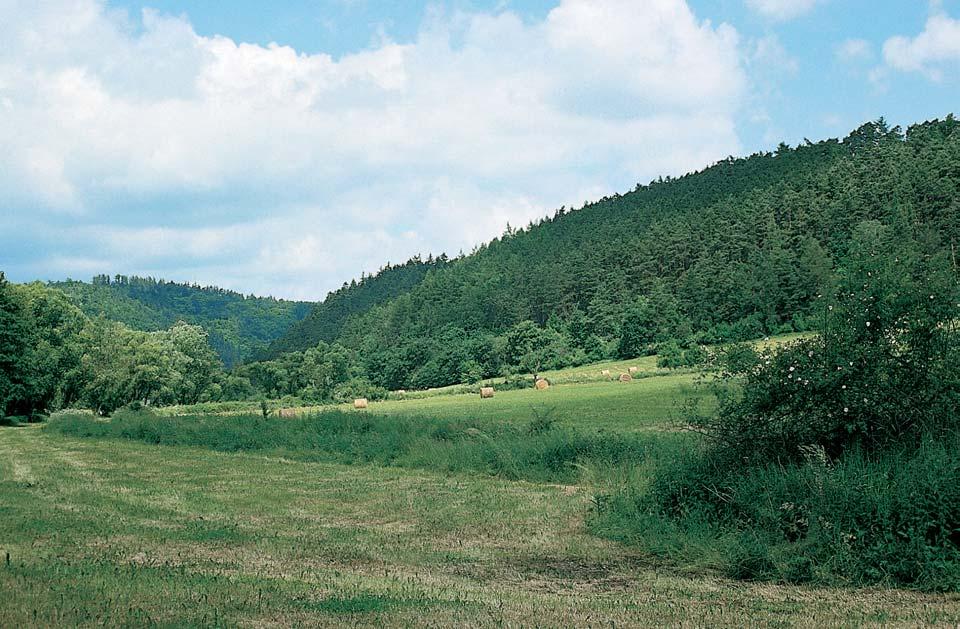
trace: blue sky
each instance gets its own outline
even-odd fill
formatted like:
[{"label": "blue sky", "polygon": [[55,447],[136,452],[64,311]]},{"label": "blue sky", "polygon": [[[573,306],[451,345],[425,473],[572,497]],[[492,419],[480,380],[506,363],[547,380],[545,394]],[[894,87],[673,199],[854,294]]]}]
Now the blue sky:
[{"label": "blue sky", "polygon": [[94,273],[136,273],[224,286],[245,292],[316,299],[353,277],[418,253],[466,250],[515,224],[658,177],[698,169],[718,159],[810,139],[841,136],[864,121],[883,115],[893,123],[908,124],[956,111],[960,89],[960,1],[766,0],[462,0],[439,1],[295,0],[285,2],[153,0],[0,0],[0,100],[0,267],[12,280],[89,278]]}]

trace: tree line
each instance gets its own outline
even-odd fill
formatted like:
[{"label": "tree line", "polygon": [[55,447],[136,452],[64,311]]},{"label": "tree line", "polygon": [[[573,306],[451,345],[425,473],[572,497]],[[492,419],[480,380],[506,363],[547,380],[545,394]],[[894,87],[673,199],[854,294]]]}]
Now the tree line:
[{"label": "tree line", "polygon": [[[956,275],[960,214],[960,124],[952,116],[900,130],[880,120],[861,127],[842,140],[829,140],[721,162],[701,172],[651,183],[573,211],[563,208],[538,223],[515,229],[463,256],[415,259],[343,286],[306,315],[307,304],[248,298],[226,291],[132,277],[98,278],[93,284],[13,285],[3,282],[4,322],[0,336],[0,396],[5,414],[26,415],[70,405],[85,405],[106,412],[129,403],[161,404],[292,396],[312,403],[384,395],[387,390],[427,388],[578,365],[602,359],[660,353],[665,367],[701,361],[702,346],[818,327],[825,315],[820,295],[845,272],[845,262],[864,245],[855,236],[869,224],[908,236],[947,261]],[[226,329],[259,340],[227,359],[220,344]],[[280,337],[283,325],[292,331],[275,342],[267,360],[244,361],[245,352],[265,351],[270,334]]]},{"label": "tree line", "polygon": [[202,326],[207,331],[210,344],[227,368],[252,360],[311,311],[312,303],[282,300],[246,295],[220,288],[160,280],[150,277],[102,274],[93,277],[90,283],[69,280],[48,284],[66,294],[83,312],[92,317],[102,316],[108,319],[121,322],[136,330],[157,331],[165,329],[180,321]]},{"label": "tree line", "polygon": [[[676,179],[662,179],[573,211],[563,208],[538,223],[514,229],[471,253],[427,271],[413,287],[382,303],[364,304],[337,316],[338,335],[325,338],[357,352],[370,382],[389,389],[436,386],[496,375],[521,365],[517,338],[528,338],[537,355],[526,358],[527,367],[555,367],[612,357],[629,357],[652,352],[667,341],[688,348],[814,328],[822,314],[817,298],[841,268],[839,262],[857,245],[853,235],[861,224],[872,221],[900,231],[909,230],[946,254],[956,270],[960,220],[960,123],[953,116],[900,129],[880,120],[863,125],[841,140],[832,139],[723,161],[705,170]],[[323,303],[306,319],[316,326],[325,311]],[[304,350],[291,335],[275,345]],[[352,288],[336,297],[345,302]]]}]

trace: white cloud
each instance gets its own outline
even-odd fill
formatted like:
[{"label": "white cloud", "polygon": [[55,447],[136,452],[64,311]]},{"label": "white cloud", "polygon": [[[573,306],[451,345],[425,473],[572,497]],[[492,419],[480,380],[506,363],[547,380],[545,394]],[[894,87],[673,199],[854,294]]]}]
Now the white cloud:
[{"label": "white cloud", "polygon": [[854,38],[846,40],[836,47],[835,53],[838,60],[845,63],[851,63],[867,61],[873,58],[873,47],[867,40]]},{"label": "white cloud", "polygon": [[755,41],[752,48],[751,64],[760,67],[763,71],[782,75],[783,73],[794,74],[799,70],[799,63],[784,47],[776,35],[768,35]]},{"label": "white cloud", "polygon": [[105,272],[146,272],[274,294],[319,297],[348,278],[419,252],[466,249],[501,232],[507,221],[520,225],[562,204],[580,205],[583,190],[613,192],[662,174],[679,174],[740,150],[733,119],[741,106],[745,81],[736,31],[697,20],[683,0],[649,0],[640,10],[633,0],[565,0],[541,22],[526,23],[513,13],[430,13],[414,41],[401,44],[386,39],[367,50],[336,58],[323,54],[306,55],[283,45],[262,46],[197,35],[188,21],[147,11],[137,20],[106,8],[100,0],[0,0],[0,207],[19,208],[0,219],[0,265],[31,275],[69,275],[68,261],[110,262]]},{"label": "white cloud", "polygon": [[928,18],[924,31],[912,38],[903,36],[892,37],[885,42],[883,48],[883,59],[890,68],[905,72],[918,72],[935,81],[943,80],[947,70],[951,69],[956,73],[960,68],[960,21],[938,11],[934,4],[934,14]]},{"label": "white cloud", "polygon": [[778,21],[786,21],[792,19],[809,12],[822,0],[746,0],[746,3],[750,8],[768,18]]}]

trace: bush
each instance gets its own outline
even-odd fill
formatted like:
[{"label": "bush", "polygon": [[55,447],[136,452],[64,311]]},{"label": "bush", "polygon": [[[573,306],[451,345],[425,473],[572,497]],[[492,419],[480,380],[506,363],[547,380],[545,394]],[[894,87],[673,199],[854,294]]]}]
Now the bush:
[{"label": "bush", "polygon": [[743,375],[753,370],[758,364],[760,360],[759,355],[751,343],[737,343],[724,347],[719,353],[718,358],[718,362],[722,370],[729,374],[736,375]]},{"label": "bush", "polygon": [[669,341],[660,345],[658,349],[657,366],[661,368],[678,368],[685,365],[684,355],[682,350],[676,341]]},{"label": "bush", "polygon": [[906,448],[878,453],[852,452],[840,462],[829,462],[824,452],[809,448],[806,460],[788,465],[767,465],[745,469],[735,459],[685,450],[653,464],[642,481],[618,486],[608,498],[606,509],[593,515],[590,528],[601,535],[630,541],[656,553],[673,557],[677,562],[715,568],[734,578],[772,580],[792,583],[817,582],[831,584],[882,584],[940,591],[960,590],[960,436],[947,440],[925,440],[919,448]]},{"label": "bush", "polygon": [[731,448],[744,458],[763,461],[779,458],[797,460],[804,445],[822,446],[830,457],[839,457],[847,448],[881,449],[960,429],[960,372],[957,368],[960,342],[957,280],[947,259],[924,251],[920,245],[899,240],[880,226],[869,224],[858,227],[860,241],[825,309],[827,314],[819,337],[797,341],[774,353],[764,353],[750,370],[745,349],[737,349],[734,355],[743,354],[743,365],[735,365],[715,387],[720,398],[719,413],[710,417],[690,416],[689,422],[724,448]]},{"label": "bush", "polygon": [[693,367],[704,363],[708,359],[708,355],[705,349],[693,343],[688,349],[682,349],[679,343],[675,339],[659,345],[659,353],[657,357],[657,367],[673,369],[684,367]]},{"label": "bush", "polygon": [[386,399],[389,393],[385,388],[372,384],[366,380],[358,378],[354,378],[335,387],[333,394],[334,401],[341,403],[350,402],[358,398],[365,398],[372,401],[377,401]]},{"label": "bush", "polygon": [[[689,426],[707,438],[697,448],[651,464],[645,473],[613,487],[592,520],[596,532],[644,545],[648,550],[719,568],[732,577],[792,582],[875,583],[953,591],[960,588],[960,311],[957,278],[950,261],[936,251],[934,236],[914,241],[876,223],[859,225],[835,288],[825,304],[820,336],[795,342],[776,352],[759,353],[735,344],[721,353],[721,376],[711,381],[719,402],[715,415],[686,414]],[[665,357],[677,361],[679,345],[665,350]]]}]

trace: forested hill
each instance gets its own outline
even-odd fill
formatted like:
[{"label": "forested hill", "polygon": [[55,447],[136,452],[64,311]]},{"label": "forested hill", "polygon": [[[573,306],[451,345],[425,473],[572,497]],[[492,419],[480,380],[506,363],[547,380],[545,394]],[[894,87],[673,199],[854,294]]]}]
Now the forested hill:
[{"label": "forested hill", "polygon": [[450,264],[445,254],[437,257],[430,256],[425,260],[415,257],[403,264],[387,265],[374,275],[363,276],[359,282],[354,280],[328,295],[324,301],[316,305],[305,319],[293,325],[285,335],[272,343],[262,357],[269,358],[288,352],[304,350],[315,346],[321,341],[329,343],[337,339],[349,319],[353,316],[362,314],[374,307],[397,297],[418,285],[429,271],[441,269]]},{"label": "forested hill", "polygon": [[[463,364],[473,371],[489,372],[485,356],[519,333],[518,327],[530,321],[558,345],[554,353],[595,357],[636,354],[667,338],[688,342],[714,342],[810,327],[815,297],[833,277],[838,260],[847,254],[854,234],[872,224],[906,233],[943,250],[955,249],[960,235],[960,123],[951,115],[945,120],[892,129],[882,120],[864,125],[845,138],[804,144],[744,158],[730,158],[700,172],[675,179],[661,180],[571,211],[564,209],[534,225],[509,232],[472,253],[428,272],[413,288],[360,314],[358,310],[376,301],[358,304],[335,339],[364,358],[364,372],[377,384],[391,388],[433,386],[459,380]],[[310,317],[312,327],[326,331],[299,344],[288,338],[274,346],[300,350],[317,338],[332,340],[344,317],[328,320],[320,306]],[[346,287],[338,298],[347,301],[355,289]]]},{"label": "forested hill", "polygon": [[86,315],[121,322],[136,330],[153,331],[165,329],[180,321],[202,326],[208,332],[211,345],[227,367],[246,361],[263,352],[271,343],[308,314],[313,304],[244,295],[228,290],[133,276],[116,276],[98,275],[89,283],[75,281],[53,282],[48,285],[63,291]]}]

